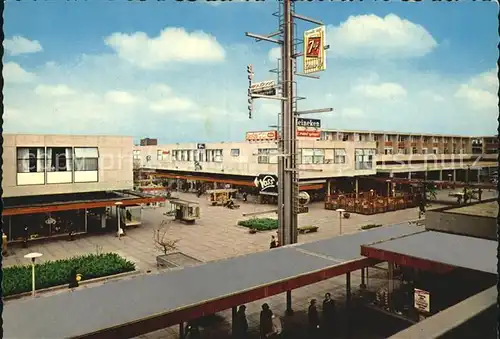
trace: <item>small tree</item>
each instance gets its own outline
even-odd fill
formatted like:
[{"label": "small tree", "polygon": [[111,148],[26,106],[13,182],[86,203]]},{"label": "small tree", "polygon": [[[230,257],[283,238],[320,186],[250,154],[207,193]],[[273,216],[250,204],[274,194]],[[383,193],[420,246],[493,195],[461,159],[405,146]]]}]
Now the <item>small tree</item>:
[{"label": "small tree", "polygon": [[168,252],[173,251],[177,249],[177,244],[179,240],[174,240],[168,239],[167,234],[169,229],[169,225],[172,221],[168,222],[163,220],[159,226],[153,230],[154,232],[154,242],[155,248],[162,252],[165,256]]}]

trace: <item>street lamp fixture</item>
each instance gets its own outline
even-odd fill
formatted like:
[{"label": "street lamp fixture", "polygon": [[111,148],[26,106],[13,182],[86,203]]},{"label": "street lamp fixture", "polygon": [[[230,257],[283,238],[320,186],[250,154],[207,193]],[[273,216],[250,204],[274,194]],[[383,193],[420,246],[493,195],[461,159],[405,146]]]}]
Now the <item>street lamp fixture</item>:
[{"label": "street lamp fixture", "polygon": [[121,226],[120,222],[121,224],[120,208],[123,204],[124,203],[120,201],[115,203],[116,208],[117,220],[117,236],[120,241],[120,238],[123,233]]},{"label": "street lamp fixture", "polygon": [[337,209],[336,212],[339,212],[339,234],[342,235],[342,216],[345,211],[345,209]]},{"label": "street lamp fixture", "polygon": [[24,258],[29,259],[31,259],[32,273],[32,296],[35,297],[35,292],[36,288],[35,281],[35,262],[36,258],[40,258],[43,254],[35,252],[33,252],[25,255]]}]

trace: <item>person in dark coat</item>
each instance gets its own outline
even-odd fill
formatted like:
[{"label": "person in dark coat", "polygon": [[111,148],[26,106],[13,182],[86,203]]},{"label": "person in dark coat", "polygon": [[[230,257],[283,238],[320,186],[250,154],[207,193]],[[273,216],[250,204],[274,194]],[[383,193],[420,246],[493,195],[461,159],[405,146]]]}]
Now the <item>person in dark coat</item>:
[{"label": "person in dark coat", "polygon": [[335,312],[335,302],[332,298],[331,300],[331,294],[326,292],[325,297],[323,303],[322,311],[323,321],[323,328],[325,332],[326,337],[330,337],[332,334],[334,328]]},{"label": "person in dark coat", "polygon": [[310,338],[316,338],[318,337],[318,333],[320,322],[319,316],[316,304],[316,299],[312,299],[310,302],[310,305],[308,309],[308,316],[309,324],[308,322],[309,332]]},{"label": "person in dark coat", "polygon": [[27,225],[25,225],[24,230],[23,243],[23,247],[26,248],[28,247],[29,231],[29,229]]},{"label": "person in dark coat", "polygon": [[245,310],[246,312],[246,307],[245,305],[241,305],[237,311],[235,319],[234,318],[235,323],[233,336],[237,339],[241,339],[245,338],[248,330],[248,322],[247,320]]},{"label": "person in dark coat", "polygon": [[269,335],[271,335],[273,331],[273,323],[272,318],[273,314],[268,304],[264,303],[262,306],[262,310],[260,313],[260,335],[261,339],[265,339],[269,338]]},{"label": "person in dark coat", "polygon": [[277,244],[277,242],[275,236],[272,236],[271,239],[270,245],[270,249],[272,249],[278,247]]},{"label": "person in dark coat", "polygon": [[243,192],[242,197],[243,197],[243,201],[246,202],[247,202],[247,193],[245,192]]}]

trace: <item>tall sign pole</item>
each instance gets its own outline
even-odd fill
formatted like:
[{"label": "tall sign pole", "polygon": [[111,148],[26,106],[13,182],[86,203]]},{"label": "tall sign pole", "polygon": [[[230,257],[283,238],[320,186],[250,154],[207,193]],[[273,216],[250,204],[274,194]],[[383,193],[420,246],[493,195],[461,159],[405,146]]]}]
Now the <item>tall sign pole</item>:
[{"label": "tall sign pole", "polygon": [[[305,171],[297,168],[297,117],[303,114],[330,112],[332,108],[301,111],[297,111],[297,100],[305,98],[296,98],[294,75],[317,79],[320,78],[311,74],[325,69],[325,50],[329,47],[324,45],[324,27],[322,22],[301,15],[295,14],[295,4],[293,0],[280,0],[281,6],[278,12],[272,14],[278,17],[280,26],[278,31],[267,35],[259,35],[247,32],[246,35],[259,41],[265,41],[274,43],[281,46],[281,70],[270,70],[278,74],[278,86],[281,85],[281,95],[268,95],[254,94],[249,90],[249,100],[259,98],[281,100],[282,106],[280,120],[278,146],[279,153],[278,158],[278,206],[277,210],[279,223],[278,238],[280,244],[285,245],[296,243],[297,239],[298,214],[300,206],[299,201],[299,171]],[[300,44],[299,39],[295,39],[294,24],[294,19],[306,21],[321,26],[305,33],[304,52],[296,52],[296,45]],[[296,59],[304,55],[304,68],[303,73],[296,73]]]}]

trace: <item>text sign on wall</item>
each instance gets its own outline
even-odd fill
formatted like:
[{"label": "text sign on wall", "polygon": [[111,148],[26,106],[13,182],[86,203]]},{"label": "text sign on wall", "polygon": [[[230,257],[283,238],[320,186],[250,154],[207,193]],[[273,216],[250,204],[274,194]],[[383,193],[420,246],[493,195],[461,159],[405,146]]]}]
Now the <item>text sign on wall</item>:
[{"label": "text sign on wall", "polygon": [[314,29],[308,30],[304,32],[304,40],[303,63],[303,73],[307,74],[325,70],[326,68],[326,55],[324,46],[325,42],[325,27],[321,26]]},{"label": "text sign on wall", "polygon": [[311,127],[320,128],[321,126],[321,120],[319,119],[297,118],[297,126],[302,127]]},{"label": "text sign on wall", "polygon": [[247,132],[246,135],[246,140],[249,141],[272,141],[277,140],[277,131],[263,131],[259,132]]},{"label": "text sign on wall", "polygon": [[425,312],[430,313],[430,293],[426,291],[418,289],[414,289],[414,307],[418,310],[422,312]]},{"label": "text sign on wall", "polygon": [[202,150],[204,150],[206,147],[207,146],[203,143],[198,143],[197,145],[197,149]]},{"label": "text sign on wall", "polygon": [[259,174],[254,180],[254,182],[255,186],[259,188],[261,193],[277,193],[278,189],[278,178],[276,175],[270,174]]}]

